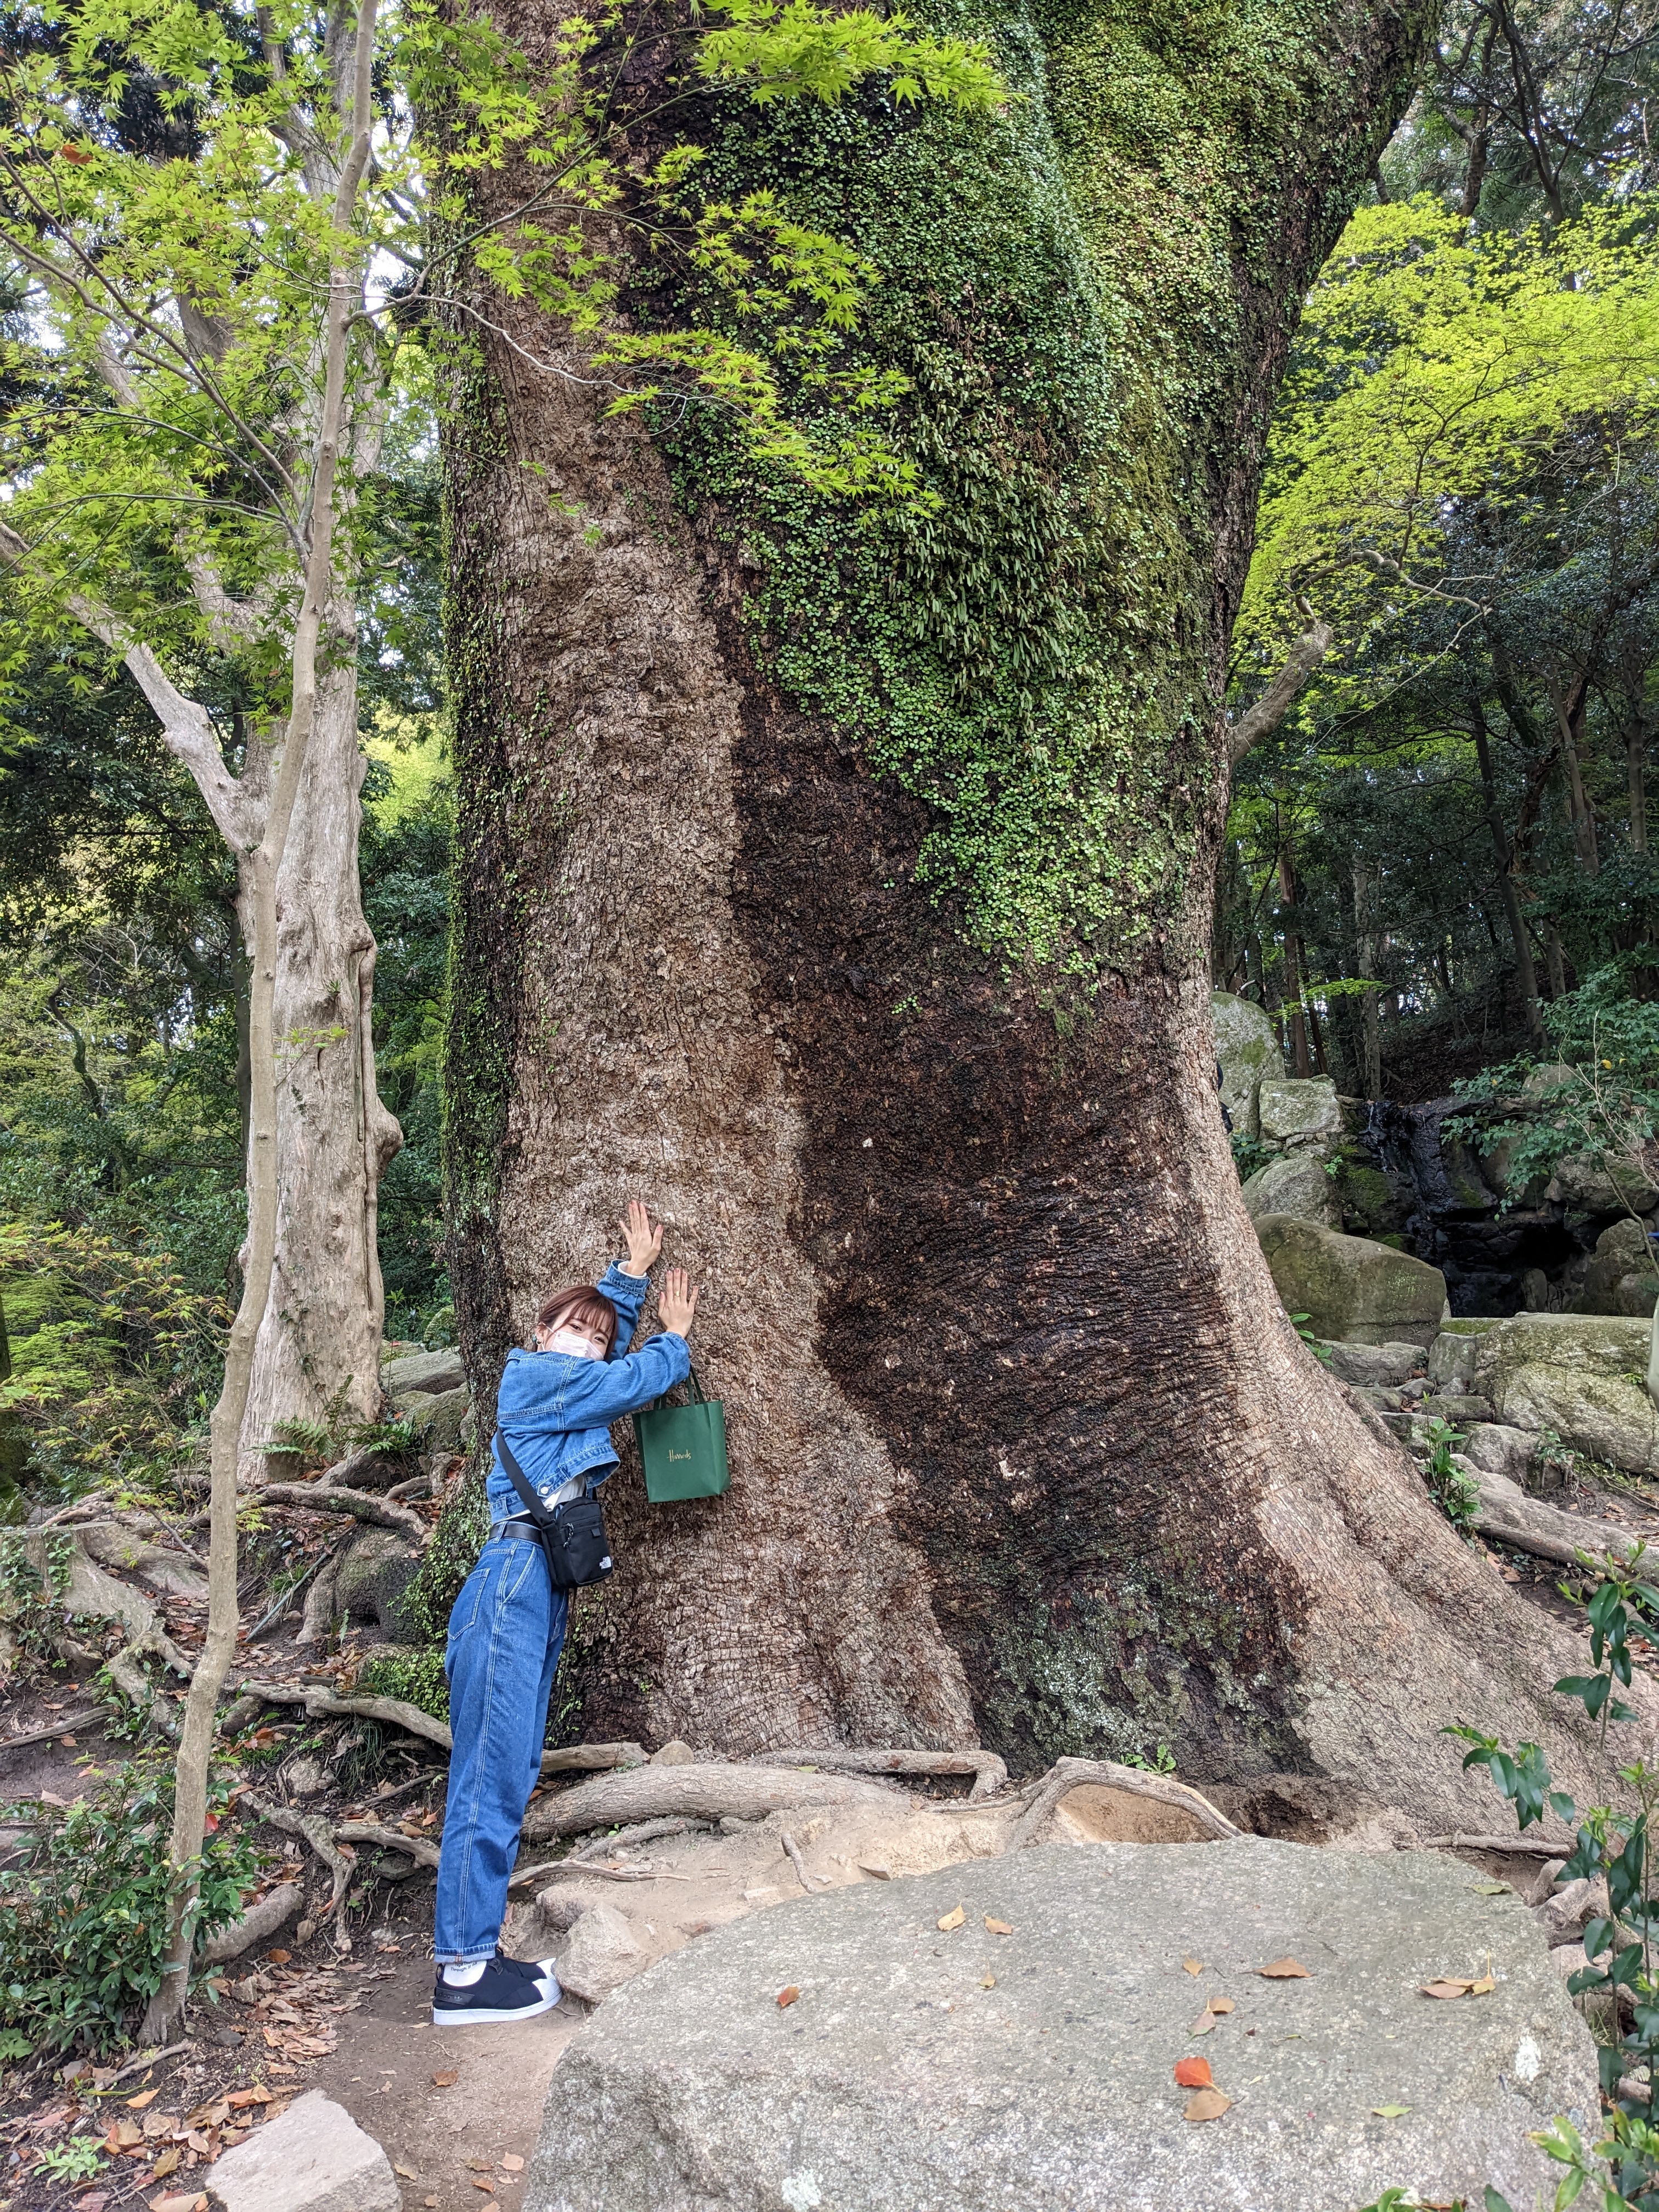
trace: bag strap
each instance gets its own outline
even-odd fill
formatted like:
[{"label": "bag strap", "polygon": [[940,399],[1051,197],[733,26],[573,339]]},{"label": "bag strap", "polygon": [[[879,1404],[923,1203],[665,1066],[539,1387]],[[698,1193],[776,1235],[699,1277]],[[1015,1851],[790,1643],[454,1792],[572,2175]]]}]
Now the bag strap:
[{"label": "bag strap", "polygon": [[545,1530],[554,1527],[555,1518],[529,1484],[502,1432],[498,1427],[494,1438],[504,1468],[538,1529]]},{"label": "bag strap", "polygon": [[691,1394],[691,1401],[699,1404],[706,1402],[704,1395],[696,1373],[695,1367],[689,1364],[689,1385]]}]

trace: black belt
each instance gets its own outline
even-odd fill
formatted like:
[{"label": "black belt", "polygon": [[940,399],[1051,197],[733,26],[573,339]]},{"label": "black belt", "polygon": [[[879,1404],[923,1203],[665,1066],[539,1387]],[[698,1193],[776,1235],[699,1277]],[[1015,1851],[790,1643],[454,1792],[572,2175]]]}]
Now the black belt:
[{"label": "black belt", "polygon": [[493,1525],[490,1533],[490,1540],[505,1539],[539,1541],[539,1533],[533,1524],[526,1520],[512,1519]]}]

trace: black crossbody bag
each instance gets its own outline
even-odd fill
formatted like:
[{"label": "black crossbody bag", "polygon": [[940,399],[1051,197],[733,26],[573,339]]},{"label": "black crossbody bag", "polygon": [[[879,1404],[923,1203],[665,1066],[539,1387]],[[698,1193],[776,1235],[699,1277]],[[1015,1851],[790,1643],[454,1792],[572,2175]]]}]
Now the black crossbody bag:
[{"label": "black crossbody bag", "polygon": [[613,1565],[599,1502],[591,1491],[554,1509],[545,1505],[528,1482],[504,1437],[498,1430],[495,1439],[504,1467],[535,1526],[554,1589],[566,1591],[602,1581],[613,1571]]}]

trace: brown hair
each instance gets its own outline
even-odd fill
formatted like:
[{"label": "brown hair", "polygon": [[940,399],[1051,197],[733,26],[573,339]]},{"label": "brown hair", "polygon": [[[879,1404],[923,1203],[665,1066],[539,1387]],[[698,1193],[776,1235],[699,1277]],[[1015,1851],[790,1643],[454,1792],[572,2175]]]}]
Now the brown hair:
[{"label": "brown hair", "polygon": [[538,1333],[571,1322],[603,1336],[607,1358],[613,1346],[617,1319],[615,1307],[592,1285],[578,1284],[562,1290],[544,1301],[536,1316]]}]

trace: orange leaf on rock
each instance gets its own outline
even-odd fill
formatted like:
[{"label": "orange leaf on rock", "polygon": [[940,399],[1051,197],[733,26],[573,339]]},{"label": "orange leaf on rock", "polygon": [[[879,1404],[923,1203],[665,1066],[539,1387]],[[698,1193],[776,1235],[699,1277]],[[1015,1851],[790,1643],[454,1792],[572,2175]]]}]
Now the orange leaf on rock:
[{"label": "orange leaf on rock", "polygon": [[777,1994],[776,2003],[781,2009],[788,2008],[799,2000],[801,1993],[799,1986],[791,1984]]},{"label": "orange leaf on rock", "polygon": [[935,1924],[941,1932],[952,1932],[963,1925],[965,1921],[965,1908],[960,1904],[953,1911],[940,1917]]},{"label": "orange leaf on rock", "polygon": [[1217,2018],[1212,2008],[1206,2007],[1192,2026],[1190,2033],[1194,2037],[1212,2033],[1217,2024]]},{"label": "orange leaf on rock", "polygon": [[1183,2111],[1183,2118],[1189,2123],[1201,2123],[1217,2119],[1231,2108],[1231,2100],[1218,2089],[1208,2087],[1199,2091],[1188,2103]]},{"label": "orange leaf on rock", "polygon": [[502,2155],[500,2162],[505,2171],[514,2173],[523,2171],[526,2161],[522,2156],[515,2154],[507,2153]]},{"label": "orange leaf on rock", "polygon": [[455,2085],[459,2079],[459,2071],[453,2068],[433,2074],[431,2078],[434,2086],[443,2089]]},{"label": "orange leaf on rock", "polygon": [[1431,1998],[1444,2000],[1459,1998],[1468,1993],[1473,1985],[1469,1980],[1440,1978],[1422,1987],[1421,1993]]},{"label": "orange leaf on rock", "polygon": [[1001,1920],[987,1915],[984,1920],[984,1924],[988,1931],[999,1936],[1009,1936],[1015,1932],[1013,1926]]},{"label": "orange leaf on rock", "polygon": [[1202,1962],[1194,1958],[1187,1957],[1182,1960],[1182,1967],[1188,1974],[1195,1977],[1202,1973],[1204,1970]]},{"label": "orange leaf on rock", "polygon": [[1257,1971],[1261,1977],[1267,1978],[1309,1978],[1309,1971],[1292,1957],[1285,1957],[1269,1963]]},{"label": "orange leaf on rock", "polygon": [[1176,2062],[1173,2076],[1179,2086],[1193,2088],[1213,2087],[1212,2070],[1208,2060],[1200,2057],[1188,2057]]}]

